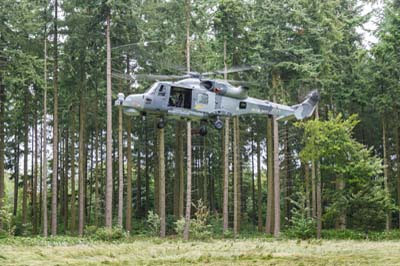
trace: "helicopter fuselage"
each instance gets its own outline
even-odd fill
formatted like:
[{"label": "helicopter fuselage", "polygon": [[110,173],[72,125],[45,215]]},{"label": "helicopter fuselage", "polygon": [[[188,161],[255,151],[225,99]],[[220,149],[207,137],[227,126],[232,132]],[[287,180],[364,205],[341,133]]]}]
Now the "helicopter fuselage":
[{"label": "helicopter fuselage", "polygon": [[201,81],[198,79],[187,79],[177,82],[156,82],[143,94],[138,94],[130,95],[121,101],[125,115],[155,114],[175,118],[206,119],[215,117],[234,116],[257,114],[275,115],[281,118],[289,118],[294,116],[298,119],[302,119],[311,115],[319,98],[319,94],[316,92],[310,96],[301,104],[293,106],[289,106],[250,97],[247,96],[247,91],[241,87],[235,87],[226,82],[217,80],[211,80]]}]

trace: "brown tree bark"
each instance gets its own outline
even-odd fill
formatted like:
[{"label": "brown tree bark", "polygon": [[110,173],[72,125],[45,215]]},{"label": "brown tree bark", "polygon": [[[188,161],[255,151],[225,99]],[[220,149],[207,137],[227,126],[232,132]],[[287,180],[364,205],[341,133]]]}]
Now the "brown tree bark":
[{"label": "brown tree bark", "polygon": [[54,62],[53,85],[53,93],[54,97],[53,102],[54,107],[53,120],[53,160],[52,183],[52,187],[51,185],[52,193],[51,216],[51,235],[54,236],[57,234],[57,193],[58,171],[58,22],[57,24],[58,16],[58,0],[55,0],[54,7],[55,16],[54,19],[54,38],[53,40],[55,49],[54,50]]},{"label": "brown tree bark", "polygon": [[[2,77],[0,74],[0,210],[2,209],[4,204],[3,204],[5,196],[5,169],[4,165],[5,157],[5,103],[6,101],[5,86],[4,86]],[[0,216],[0,232],[3,228],[3,222]]]},{"label": "brown tree bark", "polygon": [[33,180],[32,201],[32,223],[33,229],[32,233],[36,236],[38,229],[37,208],[37,197],[38,175],[38,158],[39,154],[38,139],[38,123],[37,110],[34,110],[34,163],[34,169],[32,169],[33,173]]},{"label": "brown tree bark", "polygon": [[123,215],[123,133],[122,129],[123,130],[122,126],[123,120],[122,106],[119,106],[118,109],[118,213],[117,222],[118,226],[122,227]]},{"label": "brown tree bark", "polygon": [[23,169],[24,173],[23,186],[23,192],[22,213],[22,225],[25,225],[27,223],[28,207],[28,200],[27,202],[28,196],[28,161],[29,149],[28,145],[29,135],[29,122],[28,118],[29,114],[29,108],[28,93],[29,92],[25,91],[24,110],[24,156]]},{"label": "brown tree bark", "polygon": [[126,122],[127,140],[126,159],[127,157],[127,180],[126,187],[127,185],[126,206],[126,231],[131,232],[132,230],[132,133],[131,135],[132,129],[132,121],[129,117]]},{"label": "brown tree bark", "polygon": [[47,156],[47,37],[46,30],[45,28],[44,49],[44,91],[43,102],[44,108],[43,106],[42,131],[42,205],[43,203],[42,210],[42,222],[43,236],[46,237],[48,236],[48,229],[47,196],[47,169],[48,165]]},{"label": "brown tree bark", "polygon": [[[383,163],[384,183],[384,188],[387,195],[390,200],[390,196],[389,181],[388,183],[389,177],[388,165],[387,144],[387,123],[385,118],[383,116],[382,121],[382,133],[383,153]],[[389,231],[391,226],[391,215],[390,210],[386,215],[386,221],[385,226],[387,231]]]},{"label": "brown tree bark", "polygon": [[95,111],[96,116],[95,119],[95,169],[95,173],[94,171],[95,177],[95,204],[94,219],[94,223],[97,228],[99,225],[100,199],[99,190],[99,177],[101,173],[101,165],[99,159],[99,129],[98,114],[99,116],[98,109],[98,92],[96,87]]},{"label": "brown tree bark", "polygon": [[192,201],[191,196],[192,190],[191,192],[192,186],[192,150],[191,129],[191,122],[189,119],[187,122],[187,181],[186,198],[186,202],[185,221],[184,234],[183,236],[185,240],[189,239],[190,224],[191,212],[191,205]]},{"label": "brown tree bark", "polygon": [[111,12],[110,8],[109,8],[106,20],[106,32],[107,54],[107,68],[106,72],[107,80],[107,131],[106,154],[107,152],[106,167],[107,170],[106,181],[105,220],[105,224],[107,228],[112,228],[112,194],[113,190],[112,155],[112,102],[111,65],[111,53],[110,30],[110,17]]},{"label": "brown tree bark", "polygon": [[260,139],[258,135],[257,138],[257,197],[258,217],[258,231],[261,232],[262,230],[262,193],[261,166],[261,148]]},{"label": "brown tree bark", "polygon": [[239,233],[240,229],[239,230],[240,208],[240,196],[239,191],[240,187],[239,174],[239,153],[238,126],[238,117],[234,117],[233,120],[233,187],[234,193],[233,191],[234,203],[234,213],[233,228],[234,238],[235,236],[236,238]]},{"label": "brown tree bark", "polygon": [[86,112],[84,91],[83,76],[83,72],[81,78],[82,86],[80,96],[80,104],[79,111],[80,109],[79,120],[79,176],[78,181],[79,179],[78,208],[78,234],[81,238],[83,236],[83,232],[85,220],[85,172],[86,163],[85,158],[85,148],[86,132],[85,128]]},{"label": "brown tree bark", "polygon": [[273,144],[273,122],[271,117],[268,117],[267,120],[267,184],[268,188],[267,199],[267,206],[266,229],[266,234],[273,234],[274,222],[274,177]]},{"label": "brown tree bark", "polygon": [[136,212],[137,216],[141,217],[142,206],[141,201],[142,203],[142,185],[141,166],[141,160],[142,162],[141,155],[141,143],[142,127],[138,126],[138,139],[137,152],[136,171],[136,187],[137,191],[136,200]]},{"label": "brown tree bark", "polygon": [[71,193],[70,208],[71,212],[70,229],[72,235],[76,234],[76,191],[75,186],[76,188],[75,181],[75,108],[73,108],[71,112],[71,148],[70,152],[71,160]]},{"label": "brown tree bark", "polygon": [[158,149],[159,159],[159,197],[160,219],[160,237],[165,237],[166,233],[166,204],[165,183],[165,153],[164,148],[165,150],[164,144],[165,146],[164,139],[164,128],[162,128],[158,130],[159,140],[158,146],[159,150]]},{"label": "brown tree bark", "polygon": [[223,153],[223,162],[224,160],[223,169],[224,182],[223,187],[223,230],[226,231],[228,230],[229,222],[229,168],[229,133],[230,129],[229,127],[230,121],[228,117],[226,117],[224,122]]},{"label": "brown tree bark", "polygon": [[[322,226],[322,184],[320,168],[320,164],[319,160],[315,162],[315,168],[316,188],[316,204],[317,214],[317,239],[321,238]],[[315,119],[318,120],[319,118],[318,105],[315,111]]]},{"label": "brown tree bark", "polygon": [[182,137],[183,133],[182,126],[182,122],[177,120],[175,135],[176,142],[175,149],[175,167],[174,190],[174,204],[173,213],[176,219],[182,218],[183,214],[183,197],[181,197],[183,191],[181,191],[181,184],[183,184],[183,145],[183,141]]},{"label": "brown tree bark", "polygon": [[279,141],[278,126],[277,117],[273,115],[273,130],[274,146],[273,151],[274,149],[274,219],[274,237],[279,237],[280,233],[280,178],[279,157]]}]

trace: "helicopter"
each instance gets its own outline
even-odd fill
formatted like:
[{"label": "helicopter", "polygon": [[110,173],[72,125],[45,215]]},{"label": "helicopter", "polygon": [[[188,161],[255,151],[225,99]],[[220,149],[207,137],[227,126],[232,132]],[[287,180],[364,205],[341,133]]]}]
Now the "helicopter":
[{"label": "helicopter", "polygon": [[[125,114],[129,116],[137,116],[151,114],[161,116],[156,126],[160,129],[165,127],[167,116],[173,119],[180,119],[201,120],[201,125],[199,131],[200,136],[205,136],[207,133],[206,121],[212,120],[215,128],[219,130],[223,129],[224,123],[220,118],[248,115],[270,115],[277,116],[277,120],[286,120],[294,118],[301,120],[310,117],[313,113],[319,101],[320,96],[317,90],[311,91],[300,104],[290,106],[251,97],[248,96],[248,88],[244,86],[233,86],[230,81],[225,80],[205,78],[207,76],[216,72],[205,73],[201,74],[196,72],[188,72],[186,75],[180,76],[146,75],[152,79],[157,81],[142,94],[132,94],[125,97],[124,93],[119,93],[115,104],[122,106]],[[180,79],[176,81],[158,81],[167,78],[172,79]]]}]

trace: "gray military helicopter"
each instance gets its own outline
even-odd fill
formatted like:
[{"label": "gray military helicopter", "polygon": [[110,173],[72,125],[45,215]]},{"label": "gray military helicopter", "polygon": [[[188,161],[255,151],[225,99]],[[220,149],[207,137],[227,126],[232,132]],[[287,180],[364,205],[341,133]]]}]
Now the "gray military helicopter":
[{"label": "gray military helicopter", "polygon": [[[309,117],[313,114],[320,97],[318,91],[315,90],[310,92],[302,103],[291,106],[284,105],[265,100],[254,98],[248,96],[248,89],[244,86],[232,86],[230,81],[215,79],[210,79],[205,77],[214,74],[221,74],[220,71],[203,73],[191,72],[181,76],[151,75],[146,75],[147,79],[157,80],[149,89],[142,94],[133,94],[126,97],[123,93],[118,94],[116,105],[122,105],[125,114],[129,116],[137,116],[141,115],[152,114],[160,116],[160,120],[157,124],[158,128],[164,128],[167,116],[173,119],[180,119],[184,118],[194,120],[200,120],[201,122],[199,133],[203,136],[207,134],[206,121],[213,120],[214,127],[217,129],[222,129],[224,124],[220,117],[232,116],[253,115],[274,115],[280,119],[288,119],[295,118],[299,120]],[[158,81],[163,79],[181,79],[177,81]],[[133,79],[130,75],[128,78]]]}]

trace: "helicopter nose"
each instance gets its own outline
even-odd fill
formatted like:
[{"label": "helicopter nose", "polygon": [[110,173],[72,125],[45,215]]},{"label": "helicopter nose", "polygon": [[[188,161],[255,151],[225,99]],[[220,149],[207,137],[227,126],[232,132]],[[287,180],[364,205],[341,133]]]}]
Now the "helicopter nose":
[{"label": "helicopter nose", "polygon": [[126,97],[123,103],[123,106],[125,110],[125,112],[129,112],[129,110],[131,110],[142,111],[144,106],[143,94],[136,94],[134,95],[130,95]]}]

